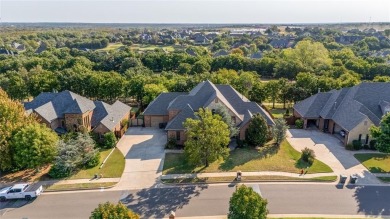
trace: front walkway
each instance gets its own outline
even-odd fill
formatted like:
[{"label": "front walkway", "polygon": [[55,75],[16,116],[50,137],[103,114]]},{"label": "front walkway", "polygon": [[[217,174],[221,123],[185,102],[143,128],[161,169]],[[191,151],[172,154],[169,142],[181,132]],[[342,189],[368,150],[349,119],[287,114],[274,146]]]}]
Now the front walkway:
[{"label": "front walkway", "polygon": [[117,147],[122,153],[126,159],[125,168],[119,183],[112,190],[137,189],[148,188],[156,185],[159,181],[159,177],[161,176],[162,168],[162,163],[165,155],[164,152],[164,146],[167,140],[165,131],[154,128],[130,127],[125,134],[120,140],[117,145]]},{"label": "front walkway", "polygon": [[[300,151],[306,147],[314,150],[317,159],[330,166],[336,176],[342,174],[348,176],[355,174],[358,178],[357,184],[364,185],[382,184],[382,182],[373,174],[368,171],[353,155],[356,153],[368,153],[368,151],[360,150],[362,151],[347,151],[339,139],[338,139],[332,135],[315,130],[290,129],[287,133],[287,139],[292,146],[297,150]],[[373,153],[371,150],[369,153]]]}]

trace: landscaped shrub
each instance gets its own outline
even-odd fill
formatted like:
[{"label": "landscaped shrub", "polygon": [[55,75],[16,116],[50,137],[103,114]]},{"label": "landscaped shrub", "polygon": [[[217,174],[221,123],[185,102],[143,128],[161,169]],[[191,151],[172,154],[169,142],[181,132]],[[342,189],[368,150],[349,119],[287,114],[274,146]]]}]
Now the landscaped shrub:
[{"label": "landscaped shrub", "polygon": [[355,150],[360,150],[362,147],[362,145],[361,141],[357,140],[353,140],[352,143],[354,151]]},{"label": "landscaped shrub", "polygon": [[295,127],[301,129],[303,128],[304,121],[301,119],[299,119],[295,121]]},{"label": "landscaped shrub", "polygon": [[346,150],[348,150],[353,151],[354,149],[353,145],[352,144],[348,144],[345,146]]},{"label": "landscaped shrub", "polygon": [[306,147],[302,150],[302,152],[301,159],[306,162],[310,164],[312,164],[314,162],[315,156],[315,152],[313,150]]},{"label": "landscaped shrub", "polygon": [[363,148],[366,150],[370,149],[369,145],[368,144],[364,144]]},{"label": "landscaped shrub", "polygon": [[176,139],[175,137],[170,137],[167,142],[165,146],[166,149],[173,149],[177,146]]},{"label": "landscaped shrub", "polygon": [[104,140],[103,142],[104,148],[111,148],[115,147],[117,140],[115,134],[113,132],[109,132],[105,134],[104,135]]},{"label": "landscaped shrub", "polygon": [[377,150],[375,146],[376,144],[376,140],[371,140],[369,144],[370,148],[370,150]]},{"label": "landscaped shrub", "polygon": [[289,114],[289,109],[287,107],[285,114],[287,116],[289,116],[290,112]]}]

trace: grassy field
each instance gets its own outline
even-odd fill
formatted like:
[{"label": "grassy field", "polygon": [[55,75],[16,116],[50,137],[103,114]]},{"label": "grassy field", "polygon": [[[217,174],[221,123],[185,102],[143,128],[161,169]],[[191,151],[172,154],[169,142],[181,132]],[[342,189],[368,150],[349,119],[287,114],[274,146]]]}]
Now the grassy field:
[{"label": "grassy field", "polygon": [[49,186],[43,190],[47,191],[52,191],[71,190],[90,189],[97,189],[114,186],[118,182],[106,182],[102,183],[88,183],[70,184],[56,184]]},{"label": "grassy field", "polygon": [[[336,180],[338,176],[334,176],[320,177],[310,179],[304,178],[295,177],[279,176],[273,176],[269,175],[271,176],[243,176],[241,181],[239,182],[261,181],[299,181],[306,182],[310,181],[325,182],[332,182]],[[162,182],[167,183],[208,183],[229,182],[236,182],[234,177],[205,177],[201,178],[194,178],[172,179],[162,179]]]},{"label": "grassy field", "polygon": [[123,155],[122,154],[119,150],[120,149],[115,149],[114,151],[106,162],[102,169],[99,169],[100,165],[108,155],[112,149],[108,149],[101,152],[100,162],[99,165],[93,168],[80,170],[80,171],[68,178],[69,179],[89,179],[94,177],[94,174],[102,174],[104,178],[116,178],[121,177],[122,174],[124,169],[125,164],[125,160]]},{"label": "grassy field", "polygon": [[123,47],[125,46],[121,43],[111,43],[105,48],[97,50],[100,51],[109,51],[118,49],[122,47]]},{"label": "grassy field", "polygon": [[382,154],[372,154],[369,153],[365,154],[354,154],[355,158],[359,160],[370,172],[375,173],[390,173],[390,155]]},{"label": "grassy field", "polygon": [[377,178],[386,183],[390,183],[390,177],[377,177]]},{"label": "grassy field", "polygon": [[166,46],[168,45],[157,45],[139,44],[133,44],[131,47],[131,49],[141,51],[151,51],[157,49],[155,48],[160,48],[166,50],[164,51],[172,52],[176,49],[174,48],[181,48],[180,46],[172,45]]},{"label": "grassy field", "polygon": [[285,140],[280,147],[273,146],[271,142],[258,150],[250,147],[246,148],[239,148],[231,152],[227,159],[223,160],[218,160],[210,164],[209,167],[196,167],[189,165],[186,161],[184,154],[166,154],[163,169],[163,174],[199,173],[202,172],[235,172],[239,170],[244,172],[257,171],[276,171],[298,173],[300,169],[308,167],[308,173],[321,173],[332,172],[330,167],[320,161],[316,160],[314,162],[310,167],[306,162],[300,160],[301,153],[297,151]]}]

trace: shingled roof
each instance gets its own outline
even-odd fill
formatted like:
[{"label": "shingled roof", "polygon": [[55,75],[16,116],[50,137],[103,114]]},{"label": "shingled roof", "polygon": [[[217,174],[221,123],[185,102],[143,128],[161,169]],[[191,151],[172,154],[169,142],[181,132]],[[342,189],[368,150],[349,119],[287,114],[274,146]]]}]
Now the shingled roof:
[{"label": "shingled roof", "polygon": [[24,103],[25,110],[29,113],[34,112],[39,115],[49,123],[56,119],[64,118],[66,114],[82,114],[89,111],[93,111],[91,122],[92,127],[96,127],[100,123],[105,126],[111,131],[120,121],[126,113],[130,111],[130,107],[118,101],[111,105],[101,101],[92,101],[86,98],[67,90],[59,93],[42,93],[36,97],[33,101]]},{"label": "shingled roof", "polygon": [[368,119],[376,125],[379,125],[381,118],[385,113],[384,108],[390,101],[390,83],[371,83],[365,82],[350,88],[345,88],[338,90],[334,90],[324,93],[319,93],[312,96],[295,104],[294,108],[302,117],[311,118],[317,118],[321,117],[325,119],[331,119],[347,131],[350,131],[365,119]]},{"label": "shingled roof", "polygon": [[168,115],[168,110],[180,110],[179,114],[166,125],[166,130],[181,130],[185,128],[182,125],[186,118],[194,118],[194,112],[201,108],[209,106],[217,97],[221,104],[225,105],[233,114],[242,121],[238,126],[240,127],[250,120],[251,116],[248,120],[248,111],[251,115],[259,113],[263,115],[266,119],[268,124],[272,125],[274,123],[270,115],[262,108],[254,102],[251,102],[245,97],[229,85],[215,85],[211,82],[207,80],[200,83],[188,93],[162,93],[148,106],[143,115]]}]

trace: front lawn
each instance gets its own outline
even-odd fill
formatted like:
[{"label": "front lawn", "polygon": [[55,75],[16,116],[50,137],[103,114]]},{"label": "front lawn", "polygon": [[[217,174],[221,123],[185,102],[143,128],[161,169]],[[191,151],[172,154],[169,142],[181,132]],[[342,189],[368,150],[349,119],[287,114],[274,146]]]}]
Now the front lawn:
[{"label": "front lawn", "polygon": [[[279,150],[273,146],[270,142],[265,146],[257,150],[251,147],[245,148],[238,148],[230,153],[230,154],[226,160],[219,160],[211,163],[209,167],[196,167],[189,165],[186,161],[184,154],[167,153],[164,160],[163,174],[201,173],[220,172],[235,172],[239,170],[244,172],[267,171],[276,171],[298,173],[300,169],[308,167],[308,164],[300,159],[301,153],[297,151],[285,140],[280,146]],[[315,160],[312,166],[307,169],[308,173],[323,173],[332,172],[330,167],[320,161]]]},{"label": "front lawn", "polygon": [[99,169],[99,168],[101,164],[108,155],[112,149],[107,149],[100,152],[100,160],[99,165],[93,168],[87,169],[83,169],[79,171],[75,174],[68,178],[69,179],[89,179],[94,177],[94,174],[102,174],[104,178],[117,178],[121,177],[122,174],[124,169],[125,164],[125,160],[124,157],[120,151],[116,148],[104,165],[102,169]]},{"label": "front lawn", "polygon": [[69,184],[56,184],[49,186],[43,190],[47,191],[57,191],[76,190],[97,189],[105,188],[113,186],[117,184],[116,182],[105,182],[101,183],[87,183]]},{"label": "front lawn", "polygon": [[386,154],[376,154],[368,153],[366,154],[356,154],[354,155],[356,159],[360,161],[370,172],[375,173],[390,173],[390,155]]}]

